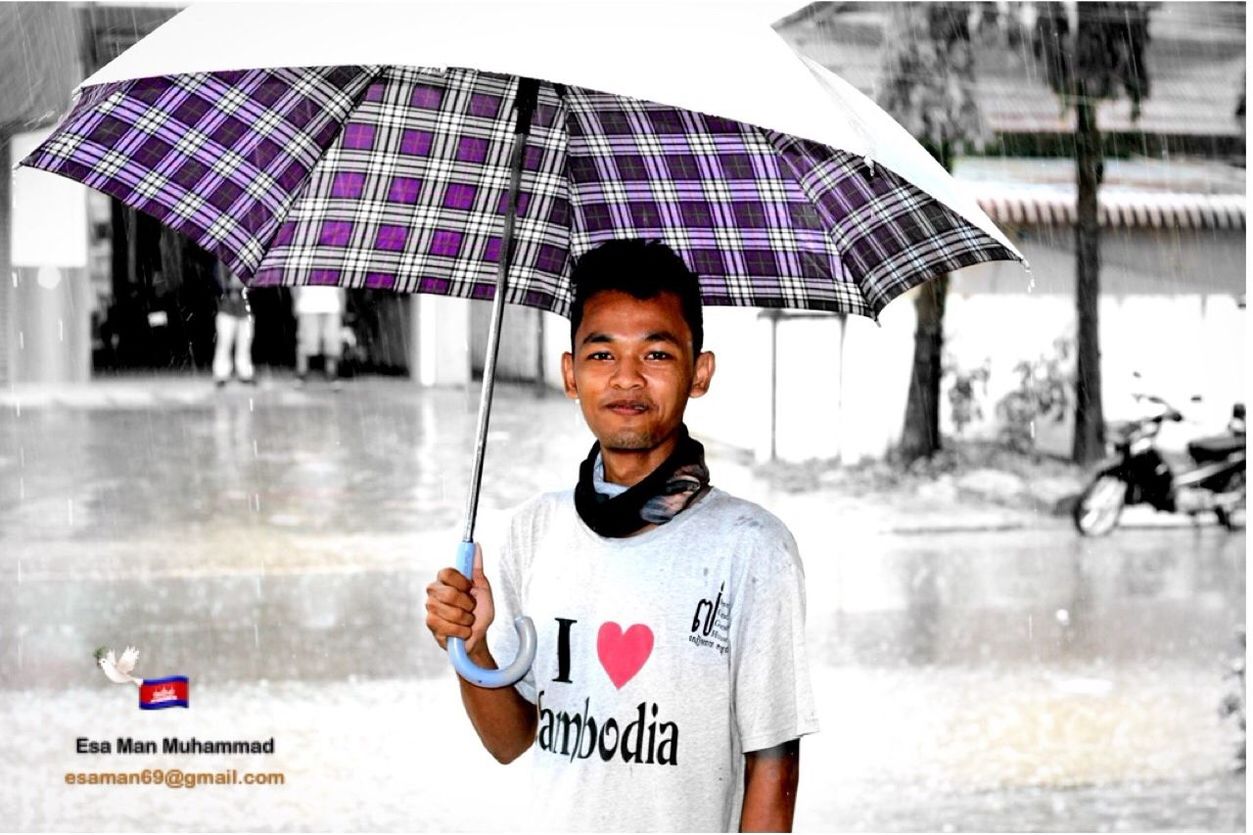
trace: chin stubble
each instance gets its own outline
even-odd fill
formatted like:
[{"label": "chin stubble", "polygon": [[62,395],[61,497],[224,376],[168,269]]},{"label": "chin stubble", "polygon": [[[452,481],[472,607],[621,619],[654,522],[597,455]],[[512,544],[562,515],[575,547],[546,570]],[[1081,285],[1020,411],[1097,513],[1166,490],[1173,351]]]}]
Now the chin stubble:
[{"label": "chin stubble", "polygon": [[633,432],[619,432],[611,435],[600,443],[603,448],[626,451],[650,449],[657,445],[651,433],[647,432],[637,431]]}]

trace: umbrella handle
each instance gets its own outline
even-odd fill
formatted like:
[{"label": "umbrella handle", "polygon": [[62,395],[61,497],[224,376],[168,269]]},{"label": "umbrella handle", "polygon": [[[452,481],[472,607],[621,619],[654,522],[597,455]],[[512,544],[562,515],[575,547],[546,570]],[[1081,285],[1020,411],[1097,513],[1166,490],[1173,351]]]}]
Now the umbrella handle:
[{"label": "umbrella handle", "polygon": [[[518,616],[514,623],[519,642],[518,654],[512,663],[500,669],[484,669],[475,664],[469,657],[462,639],[454,637],[447,638],[448,652],[455,670],[464,679],[480,687],[489,688],[500,688],[512,685],[525,676],[532,665],[536,651],[536,632],[530,617]],[[472,580],[475,545],[473,541],[464,541],[459,544],[456,567],[464,577]]]}]

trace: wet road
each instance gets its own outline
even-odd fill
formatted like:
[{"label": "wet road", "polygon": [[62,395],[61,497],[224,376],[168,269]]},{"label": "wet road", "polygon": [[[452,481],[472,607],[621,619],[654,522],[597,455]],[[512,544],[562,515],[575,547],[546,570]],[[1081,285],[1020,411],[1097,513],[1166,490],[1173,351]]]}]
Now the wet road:
[{"label": "wet road", "polygon": [[[879,537],[853,555],[827,554],[808,548],[809,650],[815,664],[830,666],[1028,665],[1044,669],[1078,663],[1127,664],[1195,664],[1199,676],[1233,654],[1234,630],[1243,618],[1243,541],[1216,531],[1128,531],[1085,548],[1056,548],[1038,532],[959,533],[924,537]],[[424,589],[436,570],[449,562],[456,532],[406,538],[413,550],[407,567],[374,569],[348,565],[249,567],[183,571],[166,566],[157,571],[128,561],[125,542],[81,550],[96,565],[81,574],[45,573],[24,566],[40,563],[37,546],[24,545],[20,580],[0,587],[0,626],[14,643],[6,643],[6,668],[21,673],[2,685],[59,687],[95,681],[89,665],[83,674],[82,648],[123,641],[143,645],[150,664],[196,667],[200,675],[224,682],[265,678],[315,680],[444,674],[442,654],[414,640],[422,635]],[[345,556],[370,547],[375,537],[364,535],[344,541]],[[208,547],[226,547],[233,537],[216,537]],[[166,555],[179,553],[177,541],[165,540]]]},{"label": "wet road", "polygon": [[[244,812],[226,790],[170,793],[144,788],[110,828],[509,828],[505,811],[449,806],[454,776],[473,769],[500,797],[526,790],[518,771],[491,763],[462,719],[446,661],[421,626],[423,586],[452,555],[464,493],[475,396],[453,391],[419,394],[401,381],[373,381],[342,393],[228,390],[222,396],[6,409],[0,420],[0,636],[0,719],[11,729],[0,777],[0,809],[15,809],[17,828],[98,827],[98,801],[120,799],[102,788],[64,787],[61,772],[117,762],[72,753],[80,735],[276,736],[291,786]],[[769,507],[793,528],[806,561],[809,593],[808,638],[823,731],[806,742],[797,828],[859,830],[1043,830],[1243,829],[1244,781],[1227,777],[1238,736],[1217,710],[1233,681],[1225,676],[1245,612],[1245,539],[1216,529],[1125,530],[1103,540],[1083,540],[1051,519],[1024,530],[895,535],[859,525],[854,499],[827,495],[774,495],[731,453],[710,448],[714,480]],[[571,404],[505,387],[491,444],[480,538],[490,543],[506,508],[539,490],[560,488],[591,442]],[[141,675],[190,674],[195,709],[136,715],[131,690],[106,685],[90,659],[96,645],[141,645]]]}]

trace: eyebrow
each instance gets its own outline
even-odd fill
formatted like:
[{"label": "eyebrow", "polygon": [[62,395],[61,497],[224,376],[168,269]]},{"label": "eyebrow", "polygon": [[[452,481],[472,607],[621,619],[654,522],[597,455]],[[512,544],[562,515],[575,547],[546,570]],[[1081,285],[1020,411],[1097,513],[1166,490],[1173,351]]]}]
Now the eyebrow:
[{"label": "eyebrow", "polygon": [[[675,335],[668,331],[664,330],[650,333],[642,340],[647,343],[658,342],[668,342],[677,346],[681,344],[679,340]],[[581,344],[584,345],[595,343],[611,343],[615,341],[614,337],[607,333],[601,332],[592,332],[585,337]]]}]

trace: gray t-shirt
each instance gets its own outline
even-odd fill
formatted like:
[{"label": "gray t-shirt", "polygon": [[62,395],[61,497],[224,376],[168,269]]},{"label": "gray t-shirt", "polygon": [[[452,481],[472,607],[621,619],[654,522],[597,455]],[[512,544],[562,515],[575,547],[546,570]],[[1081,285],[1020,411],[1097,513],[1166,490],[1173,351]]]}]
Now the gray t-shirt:
[{"label": "gray t-shirt", "polygon": [[596,535],[578,518],[571,491],[544,494],[524,504],[514,516],[499,554],[486,553],[497,614],[488,636],[491,652],[504,663],[516,656],[515,613],[530,615],[537,629],[538,647],[533,669],[515,688],[541,710],[537,742],[526,756],[535,772],[531,825],[541,829],[731,831],[738,828],[743,789],[743,752],[768,748],[817,730],[804,643],[804,573],[794,540],[784,524],[762,508],[712,487],[704,497],[666,524],[630,538],[612,539]]}]

